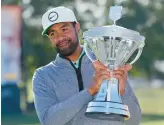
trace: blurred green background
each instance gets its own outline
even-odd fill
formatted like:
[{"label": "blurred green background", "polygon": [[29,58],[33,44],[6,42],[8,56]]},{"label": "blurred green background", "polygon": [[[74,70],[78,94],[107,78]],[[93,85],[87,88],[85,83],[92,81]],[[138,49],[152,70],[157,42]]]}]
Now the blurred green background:
[{"label": "blurred green background", "polygon": [[[164,89],[152,89],[148,88],[146,89],[139,89],[135,90],[135,92],[138,98],[142,111],[142,121],[140,125],[163,125],[164,123],[164,102],[163,97],[164,93]],[[21,114],[3,115],[2,116],[2,125],[41,125],[36,115],[35,111],[27,111]]]},{"label": "blurred green background", "polygon": [[35,69],[46,64],[55,59],[56,53],[52,48],[47,37],[41,35],[42,30],[41,21],[42,14],[48,9],[54,7],[61,5],[68,7],[74,11],[81,26],[81,34],[79,35],[81,39],[82,32],[90,28],[97,26],[109,25],[112,24],[108,17],[110,5],[123,5],[123,17],[116,24],[139,32],[146,37],[146,44],[144,48],[143,52],[140,58],[133,66],[133,68],[129,75],[132,86],[140,103],[143,115],[141,125],[163,125],[164,123],[164,57],[164,0],[89,0],[23,0],[2,0],[2,5],[19,5],[22,9],[22,53],[22,60],[21,64],[22,70],[22,82],[18,86],[20,90],[20,103],[21,113],[13,114],[2,114],[2,125],[40,125],[34,109],[31,79]]}]

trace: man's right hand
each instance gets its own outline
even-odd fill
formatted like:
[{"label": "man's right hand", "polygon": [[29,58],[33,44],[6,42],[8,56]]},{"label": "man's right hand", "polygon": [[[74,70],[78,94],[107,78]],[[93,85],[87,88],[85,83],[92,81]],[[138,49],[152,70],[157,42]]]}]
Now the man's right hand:
[{"label": "man's right hand", "polygon": [[92,96],[96,94],[99,90],[104,79],[110,79],[110,72],[108,68],[100,62],[99,61],[95,61],[94,63],[93,61],[93,65],[95,69],[95,72],[93,76],[93,78],[92,82],[93,80],[92,84],[88,89],[88,91]]}]

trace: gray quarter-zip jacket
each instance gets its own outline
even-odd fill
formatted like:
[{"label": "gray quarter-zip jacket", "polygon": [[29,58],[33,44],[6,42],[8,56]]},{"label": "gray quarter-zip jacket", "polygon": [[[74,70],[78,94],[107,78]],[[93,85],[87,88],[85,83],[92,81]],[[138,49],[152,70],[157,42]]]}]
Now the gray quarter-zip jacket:
[{"label": "gray quarter-zip jacket", "polygon": [[42,125],[139,125],[141,118],[141,112],[139,104],[137,99],[133,91],[128,82],[126,83],[125,93],[121,96],[123,103],[128,105],[130,112],[131,117],[129,120],[122,122],[117,121],[101,120],[89,118],[84,115],[86,110],[87,104],[94,98],[89,94],[87,89],[91,85],[94,71],[94,69],[91,62],[86,55],[83,56],[81,62],[80,67],[80,71],[84,90],[79,91],[79,84],[77,72],[69,60],[62,58],[58,55],[57,55],[56,59],[47,65],[36,70],[33,77],[33,82],[34,102],[37,114]]}]

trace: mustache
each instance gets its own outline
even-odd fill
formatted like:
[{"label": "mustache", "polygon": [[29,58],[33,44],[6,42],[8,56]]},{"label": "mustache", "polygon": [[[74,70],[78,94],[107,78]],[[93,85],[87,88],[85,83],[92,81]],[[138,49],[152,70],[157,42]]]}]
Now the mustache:
[{"label": "mustache", "polygon": [[62,40],[58,41],[58,44],[57,42],[56,47],[59,47],[61,43],[65,42],[69,43],[68,42],[72,40],[69,38],[63,38]]}]

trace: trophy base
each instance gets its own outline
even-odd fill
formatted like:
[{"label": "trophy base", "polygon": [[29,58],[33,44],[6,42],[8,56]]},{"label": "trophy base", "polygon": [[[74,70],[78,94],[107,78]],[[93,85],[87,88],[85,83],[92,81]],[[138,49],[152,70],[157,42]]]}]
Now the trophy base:
[{"label": "trophy base", "polygon": [[128,106],[120,103],[113,102],[107,101],[109,102],[105,101],[107,102],[100,101],[102,102],[98,101],[94,101],[96,102],[90,102],[88,105],[85,115],[88,117],[96,119],[108,120],[117,121],[123,121],[127,119],[129,119],[130,115],[128,108]]},{"label": "trophy base", "polygon": [[125,116],[113,114],[107,114],[103,112],[99,113],[95,112],[91,112],[91,113],[86,112],[86,114],[85,115],[90,118],[97,119],[105,120],[118,121],[124,121],[125,120],[124,117]]}]

